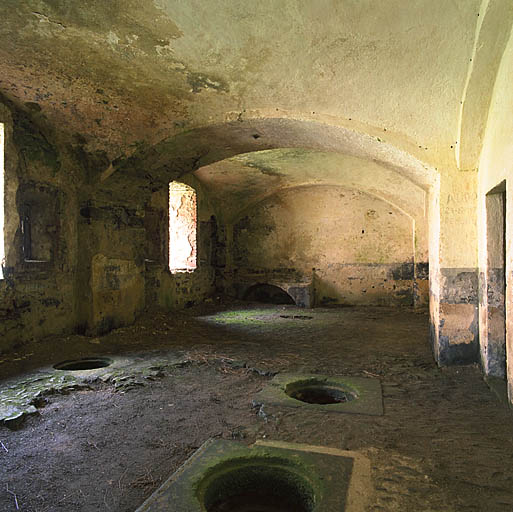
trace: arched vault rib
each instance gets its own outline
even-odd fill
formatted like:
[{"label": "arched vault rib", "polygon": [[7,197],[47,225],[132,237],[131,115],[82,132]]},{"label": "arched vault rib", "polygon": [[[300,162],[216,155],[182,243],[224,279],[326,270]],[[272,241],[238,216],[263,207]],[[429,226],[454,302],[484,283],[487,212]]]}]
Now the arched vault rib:
[{"label": "arched vault rib", "polygon": [[340,186],[354,190],[359,190],[384,199],[415,217],[422,218],[426,215],[426,191],[396,172],[370,161],[345,154],[286,148],[286,149],[265,150],[243,154],[203,167],[194,172],[195,176],[210,193],[210,197],[223,206],[227,219],[233,218],[234,210],[242,210],[245,204],[253,202],[258,198],[266,196],[276,190],[304,185],[313,186],[319,185]]},{"label": "arched vault rib", "polygon": [[509,0],[483,0],[477,24],[473,51],[468,70],[466,82],[460,106],[458,137],[455,146],[455,152],[457,164],[460,170],[472,170],[477,168],[482,146],[486,123],[494,86],[499,66],[511,32],[513,20],[513,3]]},{"label": "arched vault rib", "polygon": [[345,189],[363,193],[376,199],[382,201],[398,211],[410,219],[414,223],[416,219],[416,216],[399,205],[393,202],[388,198],[377,193],[352,186],[339,183],[333,183],[327,182],[322,184],[316,183],[306,183],[299,185],[293,185],[272,190],[255,198],[240,209],[233,212],[233,214],[229,220],[234,221],[246,212],[278,193],[285,191],[315,187],[324,187]]},{"label": "arched vault rib", "polygon": [[117,163],[107,174],[109,178],[113,173],[140,178],[141,173],[151,176],[153,180],[165,183],[187,173],[209,164],[243,153],[280,148],[300,148],[347,154],[373,161],[396,172],[427,191],[436,182],[438,175],[436,170],[410,154],[388,143],[380,138],[339,126],[317,122],[282,118],[259,118],[249,120],[233,121],[190,130],[137,153],[125,161]]}]

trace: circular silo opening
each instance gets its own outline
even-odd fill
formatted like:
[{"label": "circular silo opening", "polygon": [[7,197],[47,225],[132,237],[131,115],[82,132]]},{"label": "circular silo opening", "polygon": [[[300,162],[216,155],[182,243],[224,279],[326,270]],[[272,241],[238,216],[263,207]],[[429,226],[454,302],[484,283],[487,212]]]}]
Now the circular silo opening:
[{"label": "circular silo opening", "polygon": [[246,461],[237,460],[224,462],[213,468],[200,484],[198,495],[204,509],[208,512],[314,512],[315,494],[311,485],[304,476],[297,472],[286,459],[269,459],[262,457],[256,457]]},{"label": "circular silo opening", "polygon": [[288,384],[285,389],[285,393],[292,398],[305,403],[314,404],[336,404],[345,403],[359,398],[355,391],[346,386],[330,381],[312,378],[299,380]]}]

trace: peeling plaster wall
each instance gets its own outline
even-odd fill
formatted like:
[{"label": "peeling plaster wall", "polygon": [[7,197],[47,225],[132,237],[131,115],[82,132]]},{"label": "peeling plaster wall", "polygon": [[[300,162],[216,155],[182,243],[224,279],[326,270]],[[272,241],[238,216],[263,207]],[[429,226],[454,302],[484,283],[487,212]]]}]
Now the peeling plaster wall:
[{"label": "peeling plaster wall", "polygon": [[[74,329],[77,309],[75,290],[77,239],[77,184],[82,178],[82,174],[72,154],[56,142],[55,135],[37,109],[33,111],[15,108],[11,103],[0,103],[0,120],[5,126],[5,225],[4,234],[6,250],[5,279],[0,281],[0,352],[14,349],[26,341],[61,332],[69,332]],[[22,233],[20,220],[25,216],[24,220],[32,225],[32,257],[23,250],[27,248],[27,240]]]},{"label": "peeling plaster wall", "polygon": [[[0,104],[0,120],[5,126],[5,244],[6,248],[5,279],[0,281],[0,351],[12,350],[27,341],[58,333],[71,332],[102,334],[114,328],[130,324],[147,307],[177,308],[203,299],[215,290],[216,269],[212,266],[217,245],[215,237],[223,231],[215,222],[215,216],[199,183],[190,175],[188,182],[198,190],[199,218],[198,224],[199,244],[198,268],[195,272],[171,274],[168,269],[167,187],[152,193],[152,184],[142,180],[114,182],[107,187],[93,179],[105,165],[100,156],[84,153],[81,142],[73,143],[52,130],[37,109],[22,109],[8,102]],[[217,258],[221,263],[224,257],[220,253]]]},{"label": "peeling plaster wall", "polygon": [[[435,357],[440,365],[455,364],[466,364],[478,362],[478,332],[479,328],[478,309],[477,229],[476,203],[477,199],[477,171],[459,171],[448,168],[441,173],[440,182],[439,209],[440,220],[439,231],[439,241],[432,242],[434,250],[439,250],[439,265],[436,275],[433,275],[432,289],[438,290],[438,300],[434,300],[432,306],[435,311],[431,314],[437,321],[436,326],[432,326],[432,331],[435,335],[433,341]],[[429,251],[434,256],[435,252]]]},{"label": "peeling plaster wall", "polygon": [[69,132],[79,131],[87,136],[89,150],[104,148],[112,159],[127,151],[134,142],[153,144],[162,138],[212,122],[223,122],[253,109],[304,112],[323,122],[329,116],[375,130],[401,148],[409,145],[434,166],[453,157],[452,143],[458,128],[459,106],[472,53],[481,1],[420,0],[415,2],[363,0],[359,2],[281,0],[279,4],[247,2],[157,0],[145,2],[113,0],[106,2],[68,2],[44,0],[4,0],[0,5],[3,40],[0,48],[3,89],[22,101],[38,102],[54,123],[65,126]]},{"label": "peeling plaster wall", "polygon": [[307,186],[282,190],[243,213],[233,226],[232,269],[235,283],[259,274],[261,279],[288,279],[313,280],[316,305],[344,304],[414,305],[415,274],[423,280],[427,279],[427,262],[414,262],[414,224],[411,218],[390,204],[362,192],[339,187]]},{"label": "peeling plaster wall", "polygon": [[103,334],[113,328],[131,323],[144,308],[144,249],[145,245],[144,210],[142,204],[132,203],[128,204],[117,200],[109,200],[98,194],[94,199],[86,199],[80,204],[78,230],[80,243],[79,262],[80,274],[79,299],[80,303],[79,320],[79,330],[91,334]]},{"label": "peeling plaster wall", "polygon": [[494,309],[497,305],[488,293],[496,264],[488,253],[490,234],[487,229],[487,194],[502,185],[506,197],[505,262],[506,293],[505,302],[506,354],[506,372],[509,400],[513,405],[513,137],[513,119],[511,115],[513,111],[513,93],[511,87],[513,80],[513,36],[511,36],[503,56],[496,81],[486,129],[479,170],[478,220],[479,232],[479,268],[482,293],[480,298],[481,338],[481,357],[485,372],[488,374],[498,360],[493,357],[493,351],[489,350],[488,342],[496,336],[493,326]]},{"label": "peeling plaster wall", "polygon": [[192,186],[197,192],[198,212],[198,268],[192,272],[169,272],[168,183],[153,191],[147,182],[125,182],[126,189],[119,185],[110,193],[98,190],[88,194],[96,199],[87,199],[81,204],[79,221],[80,255],[80,312],[79,329],[90,334],[102,334],[114,328],[131,324],[144,309],[156,307],[171,309],[183,307],[202,300],[215,291],[215,270],[212,264],[213,243],[212,238],[214,213],[199,183],[191,175],[180,181]]}]

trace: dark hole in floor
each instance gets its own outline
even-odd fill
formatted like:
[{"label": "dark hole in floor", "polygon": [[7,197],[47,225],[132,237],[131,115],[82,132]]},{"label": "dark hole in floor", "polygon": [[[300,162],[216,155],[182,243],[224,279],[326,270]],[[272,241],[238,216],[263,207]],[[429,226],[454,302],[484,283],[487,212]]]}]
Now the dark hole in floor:
[{"label": "dark hole in floor", "polygon": [[327,385],[317,384],[309,384],[297,387],[293,386],[285,391],[290,397],[303,402],[313,404],[332,404],[343,403],[354,400],[357,397],[352,393],[346,390]]},{"label": "dark hole in floor", "polygon": [[307,320],[314,318],[312,316],[304,315],[280,315],[280,318],[292,319],[296,319]]},{"label": "dark hole in floor", "polygon": [[296,503],[293,497],[277,496],[272,494],[272,490],[264,489],[263,491],[257,490],[249,490],[235,496],[220,501],[207,510],[207,512],[308,512],[312,509],[302,507]]},{"label": "dark hole in floor", "polygon": [[58,370],[71,371],[81,371],[86,370],[97,369],[107,367],[112,364],[112,360],[105,358],[82,358],[84,359],[71,360],[62,362],[54,365],[53,368]]},{"label": "dark hole in floor", "polygon": [[295,473],[284,468],[263,464],[255,464],[244,467],[238,467],[228,472],[224,472],[208,486],[205,495],[205,508],[207,512],[313,512],[315,503],[313,491],[303,478]]}]

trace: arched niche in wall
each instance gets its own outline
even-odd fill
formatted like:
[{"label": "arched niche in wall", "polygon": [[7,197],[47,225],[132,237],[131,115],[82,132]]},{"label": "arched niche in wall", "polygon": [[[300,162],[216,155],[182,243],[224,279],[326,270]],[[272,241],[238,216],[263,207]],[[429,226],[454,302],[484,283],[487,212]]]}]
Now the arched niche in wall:
[{"label": "arched niche in wall", "polygon": [[266,283],[259,283],[249,287],[245,292],[243,298],[248,301],[259,302],[271,304],[285,304],[294,305],[295,303],[294,299],[284,290],[278,286]]},{"label": "arched niche in wall", "polygon": [[221,231],[216,216],[212,214],[208,221],[204,221],[200,222],[200,228],[198,231],[198,251],[199,263],[203,265],[211,265],[216,269],[224,267],[225,254],[224,253],[224,235]]},{"label": "arched niche in wall", "polygon": [[318,185],[296,187],[280,190],[246,210],[234,224],[232,253],[235,275],[240,276],[276,276],[286,271],[300,283],[309,276],[313,282],[315,304],[413,305],[415,300],[414,235],[414,223],[411,217],[386,201],[358,190],[332,186]]}]

